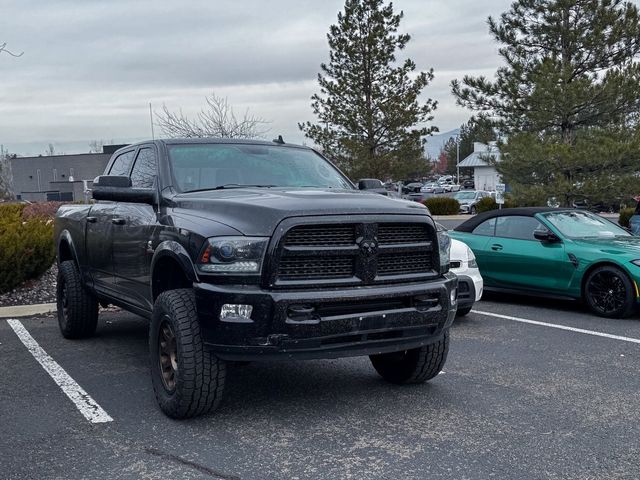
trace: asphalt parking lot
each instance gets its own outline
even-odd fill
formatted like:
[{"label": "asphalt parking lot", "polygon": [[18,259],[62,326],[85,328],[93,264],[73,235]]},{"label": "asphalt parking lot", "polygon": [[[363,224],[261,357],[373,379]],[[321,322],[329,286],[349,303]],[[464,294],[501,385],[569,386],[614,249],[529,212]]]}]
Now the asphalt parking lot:
[{"label": "asphalt parking lot", "polygon": [[[422,386],[397,387],[380,380],[366,358],[235,366],[230,370],[223,404],[215,414],[187,421],[168,420],[156,406],[147,367],[147,322],[126,312],[102,313],[96,338],[79,341],[62,340],[53,317],[24,318],[19,321],[38,344],[113,420],[100,423],[90,423],[25,346],[7,320],[0,320],[1,427],[0,452],[3,479],[88,478],[275,479],[313,478],[398,479],[418,478],[449,479],[636,479],[640,470],[640,392],[640,315],[627,320],[605,320],[592,316],[577,304],[512,297],[489,297],[476,305],[476,310],[490,314],[472,313],[454,324],[449,358],[443,374]],[[539,324],[520,323],[529,319]],[[554,325],[578,330],[557,329]]]}]

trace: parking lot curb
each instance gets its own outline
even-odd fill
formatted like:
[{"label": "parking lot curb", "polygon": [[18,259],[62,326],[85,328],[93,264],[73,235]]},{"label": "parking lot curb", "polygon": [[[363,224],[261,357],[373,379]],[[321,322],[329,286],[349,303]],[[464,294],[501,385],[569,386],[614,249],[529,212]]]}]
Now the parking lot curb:
[{"label": "parking lot curb", "polygon": [[0,318],[10,318],[23,317],[54,312],[57,310],[55,303],[45,303],[47,304],[24,305],[16,306],[0,307]]}]

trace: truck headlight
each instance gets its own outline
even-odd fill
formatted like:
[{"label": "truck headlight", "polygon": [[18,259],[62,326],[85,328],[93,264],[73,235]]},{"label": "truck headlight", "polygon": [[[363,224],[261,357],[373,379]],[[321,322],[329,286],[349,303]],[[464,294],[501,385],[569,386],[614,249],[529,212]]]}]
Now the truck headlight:
[{"label": "truck headlight", "polygon": [[261,270],[263,260],[267,245],[269,239],[260,237],[216,237],[208,240],[198,260],[197,265],[198,269],[204,273],[237,274],[259,274]]},{"label": "truck headlight", "polygon": [[450,267],[450,256],[451,240],[448,234],[444,231],[440,231],[437,233],[440,263],[440,272],[444,273],[448,271]]}]

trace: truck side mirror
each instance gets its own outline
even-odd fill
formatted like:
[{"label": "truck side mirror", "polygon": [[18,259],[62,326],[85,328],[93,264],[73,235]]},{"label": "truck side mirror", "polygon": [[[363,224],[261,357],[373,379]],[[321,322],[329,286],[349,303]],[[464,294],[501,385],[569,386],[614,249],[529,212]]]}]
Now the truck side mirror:
[{"label": "truck side mirror", "polygon": [[126,176],[102,175],[95,178],[92,189],[92,195],[95,200],[103,200],[119,202],[155,204],[156,200],[156,191],[153,189],[132,188],[131,178]]}]

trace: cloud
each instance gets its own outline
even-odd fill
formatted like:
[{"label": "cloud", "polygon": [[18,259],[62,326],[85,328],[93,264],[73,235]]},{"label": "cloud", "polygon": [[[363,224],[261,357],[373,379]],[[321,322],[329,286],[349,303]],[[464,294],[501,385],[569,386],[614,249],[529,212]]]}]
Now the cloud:
[{"label": "cloud", "polygon": [[[255,0],[179,2],[157,0],[129,1],[24,0],[3,5],[0,35],[14,50],[26,52],[22,58],[0,57],[0,143],[34,149],[49,142],[86,142],[95,138],[149,138],[149,101],[159,108],[163,103],[191,114],[197,112],[209,92],[229,97],[231,105],[271,120],[272,132],[298,143],[304,140],[297,128],[297,122],[313,119],[308,99],[317,90],[316,77],[320,63],[328,59],[326,33],[343,5],[342,1],[282,0],[274,3]],[[423,94],[439,101],[435,122],[443,131],[459,126],[471,113],[455,105],[449,89],[449,82],[466,74],[492,74],[499,62],[495,45],[487,33],[486,16],[498,14],[509,6],[510,0],[461,0],[442,2],[435,0],[397,0],[393,5],[406,13],[400,29],[413,35],[406,52],[422,70],[434,67],[436,78]]]}]

